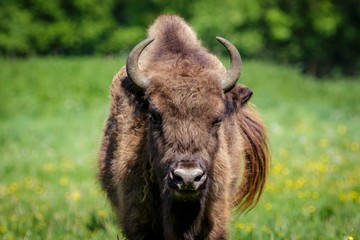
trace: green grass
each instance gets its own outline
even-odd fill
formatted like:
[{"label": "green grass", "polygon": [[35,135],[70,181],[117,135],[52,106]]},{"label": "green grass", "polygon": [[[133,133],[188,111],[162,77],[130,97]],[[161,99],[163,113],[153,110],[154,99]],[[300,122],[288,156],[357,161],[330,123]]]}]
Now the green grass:
[{"label": "green grass", "polygon": [[[116,239],[119,232],[105,196],[96,180],[97,153],[109,104],[109,88],[112,77],[124,62],[123,58],[35,58],[26,60],[0,60],[0,239]],[[318,81],[300,74],[296,69],[262,62],[245,61],[241,81],[255,91],[252,102],[256,104],[268,127],[273,157],[268,185],[258,205],[247,214],[235,216],[230,225],[232,239],[347,239],[351,237],[358,239],[360,230],[360,80],[336,79],[332,81]]]}]

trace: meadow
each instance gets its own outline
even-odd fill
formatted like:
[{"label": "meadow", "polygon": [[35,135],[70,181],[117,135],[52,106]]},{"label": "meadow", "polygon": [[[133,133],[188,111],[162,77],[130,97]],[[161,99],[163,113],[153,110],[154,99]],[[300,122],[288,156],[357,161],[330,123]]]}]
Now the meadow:
[{"label": "meadow", "polygon": [[[45,58],[15,59],[0,59],[0,239],[116,239],[121,235],[107,200],[96,179],[97,155],[103,128],[109,105],[109,87],[113,76],[125,61],[124,57],[109,57],[69,58],[49,57]],[[277,65],[272,63],[245,60],[240,82],[250,87],[254,92],[251,102],[255,104],[267,125],[273,157],[266,189],[258,205],[246,214],[235,215],[230,225],[230,239],[344,239],[353,240],[360,237],[360,79],[341,78],[317,80],[300,74],[297,68]]]}]

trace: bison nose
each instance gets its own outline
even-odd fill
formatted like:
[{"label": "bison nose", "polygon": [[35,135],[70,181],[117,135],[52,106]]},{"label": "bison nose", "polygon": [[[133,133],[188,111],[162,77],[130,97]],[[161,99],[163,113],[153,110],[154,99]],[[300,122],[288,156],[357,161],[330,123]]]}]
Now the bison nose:
[{"label": "bison nose", "polygon": [[199,168],[178,168],[173,171],[173,180],[175,184],[179,189],[180,190],[196,190],[201,186],[202,186],[206,179],[206,175],[204,171]]}]

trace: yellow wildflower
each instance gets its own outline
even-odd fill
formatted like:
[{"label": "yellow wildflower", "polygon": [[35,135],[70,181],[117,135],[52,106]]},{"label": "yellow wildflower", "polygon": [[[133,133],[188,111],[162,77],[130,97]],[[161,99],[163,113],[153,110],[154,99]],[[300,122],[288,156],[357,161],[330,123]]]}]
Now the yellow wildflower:
[{"label": "yellow wildflower", "polygon": [[238,223],[236,226],[238,227],[236,228],[243,229],[245,228],[245,224],[241,223]]},{"label": "yellow wildflower", "polygon": [[355,201],[359,198],[359,194],[355,191],[351,191],[351,193],[350,191],[348,195],[350,199]]},{"label": "yellow wildflower", "polygon": [[320,195],[318,192],[313,192],[312,195],[313,200],[314,199],[318,199]]},{"label": "yellow wildflower", "polygon": [[314,205],[310,205],[309,207],[308,205],[308,210],[311,214],[312,213],[316,211],[316,207]]},{"label": "yellow wildflower", "polygon": [[347,195],[345,193],[341,193],[339,196],[339,200],[342,202],[346,202],[347,200]]},{"label": "yellow wildflower", "polygon": [[276,176],[276,174],[280,174],[281,173],[283,169],[282,165],[278,164],[275,164],[273,168],[273,172]]},{"label": "yellow wildflower", "polygon": [[316,211],[316,207],[313,205],[309,205],[307,206],[303,206],[303,211],[307,212],[308,213],[314,213]]},{"label": "yellow wildflower", "polygon": [[306,198],[309,196],[309,192],[300,191],[298,192],[297,193],[297,197],[301,199]]},{"label": "yellow wildflower", "polygon": [[0,233],[4,233],[7,232],[7,226],[5,225],[0,225]]},{"label": "yellow wildflower", "polygon": [[272,204],[268,202],[267,201],[264,205],[265,210],[267,211],[271,211],[272,209]]},{"label": "yellow wildflower", "polygon": [[356,142],[352,143],[351,143],[350,147],[353,152],[358,151],[360,148],[360,147],[359,143],[354,143]]},{"label": "yellow wildflower", "polygon": [[44,170],[47,172],[53,172],[55,169],[55,165],[53,163],[49,163],[44,165]]},{"label": "yellow wildflower", "polygon": [[18,188],[18,183],[16,182],[14,182],[10,184],[7,189],[7,192],[10,194],[14,193]]},{"label": "yellow wildflower", "polygon": [[303,177],[299,177],[295,182],[295,187],[297,188],[301,188],[306,183],[306,179]]},{"label": "yellow wildflower", "polygon": [[35,183],[32,177],[26,177],[25,179],[25,183],[28,188],[32,188],[35,184]]},{"label": "yellow wildflower", "polygon": [[98,212],[97,212],[99,217],[105,217],[106,215],[106,211],[104,210],[98,210]]},{"label": "yellow wildflower", "polygon": [[262,231],[266,233],[271,234],[272,232],[272,230],[267,226],[265,225],[264,224],[261,228]]},{"label": "yellow wildflower", "polygon": [[45,190],[43,186],[37,186],[35,190],[38,194],[40,194],[44,193]]},{"label": "yellow wildflower", "polygon": [[325,148],[328,146],[328,141],[329,143],[328,139],[324,138],[322,138],[321,140],[320,138],[319,145],[320,147]]},{"label": "yellow wildflower", "polygon": [[44,215],[42,213],[38,212],[37,213],[36,211],[35,216],[38,220],[43,220],[44,219]]},{"label": "yellow wildflower", "polygon": [[66,186],[67,185],[69,181],[67,177],[62,176],[59,180],[59,184],[62,186]]},{"label": "yellow wildflower", "polygon": [[81,197],[81,195],[79,191],[73,191],[70,195],[70,199],[75,202],[79,201]]},{"label": "yellow wildflower", "polygon": [[245,231],[250,232],[252,232],[255,226],[252,222],[251,224],[247,224],[245,228]]},{"label": "yellow wildflower", "polygon": [[61,162],[61,167],[65,169],[73,169],[74,167],[74,163],[71,161],[67,159],[63,159]]},{"label": "yellow wildflower", "polygon": [[342,136],[346,134],[347,130],[347,127],[344,125],[339,125],[337,129],[338,134]]}]

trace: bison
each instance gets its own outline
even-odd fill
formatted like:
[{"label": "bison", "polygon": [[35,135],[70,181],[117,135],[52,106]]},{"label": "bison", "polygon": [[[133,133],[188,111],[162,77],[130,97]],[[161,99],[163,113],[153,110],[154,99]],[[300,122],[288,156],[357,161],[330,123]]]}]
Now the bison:
[{"label": "bison", "polygon": [[253,92],[244,85],[236,84],[241,72],[241,56],[232,43],[221,37],[216,38],[227,50],[230,56],[230,66],[227,70],[219,60],[201,45],[194,32],[183,19],[177,16],[162,15],[158,18],[148,30],[148,38],[133,48],[128,57],[126,65],[114,76],[111,87],[111,105],[104,132],[99,160],[99,179],[118,217],[124,236],[129,239],[226,239],[231,207],[235,208],[240,212],[251,208],[257,203],[264,188],[267,174],[269,155],[266,131],[261,119],[248,102]]}]

